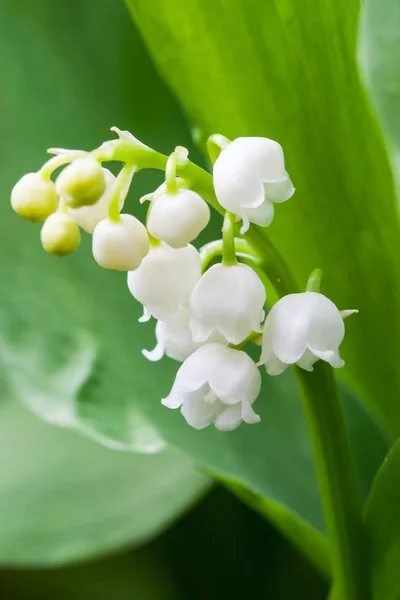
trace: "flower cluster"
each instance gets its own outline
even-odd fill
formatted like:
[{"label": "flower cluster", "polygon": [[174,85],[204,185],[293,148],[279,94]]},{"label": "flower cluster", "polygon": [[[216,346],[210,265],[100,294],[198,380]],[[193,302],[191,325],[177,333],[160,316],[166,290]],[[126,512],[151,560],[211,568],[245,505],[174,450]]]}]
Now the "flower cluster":
[{"label": "flower cluster", "polygon": [[[317,360],[325,361],[335,368],[343,366],[339,348],[344,336],[343,319],[354,311],[340,312],[332,302],[312,286],[302,293],[292,293],[281,298],[265,317],[266,293],[263,278],[268,276],[250,245],[246,245],[245,260],[237,248],[245,243],[244,235],[252,223],[266,228],[274,218],[274,204],[288,200],[295,191],[285,168],[283,150],[277,142],[264,138],[239,138],[231,142],[220,136],[212,136],[210,144],[218,145],[214,163],[212,184],[208,188],[195,182],[201,169],[190,163],[185,148],[177,147],[168,159],[140,143],[130,133],[117,130],[120,139],[107,142],[92,152],[53,149],[54,156],[37,172],[25,175],[13,188],[11,202],[13,209],[26,220],[44,221],[41,232],[42,246],[51,254],[62,256],[74,251],[80,243],[80,228],[92,235],[92,248],[95,261],[104,268],[127,272],[129,292],[143,307],[142,322],[154,318],[157,343],[153,351],[143,350],[143,355],[150,361],[158,361],[164,356],[182,362],[169,395],[161,401],[164,406],[180,410],[187,422],[198,430],[213,423],[220,431],[234,430],[242,422],[255,423],[261,420],[252,407],[261,389],[260,365],[265,365],[268,375],[278,375],[289,365],[295,364],[310,371]],[[149,201],[146,226],[129,213],[121,213],[135,171],[148,167],[161,167],[165,168],[165,183],[141,201]],[[223,260],[210,266],[206,251],[199,252],[192,244],[210,221],[210,209],[204,197],[215,192],[213,203],[225,215],[221,242],[211,243]],[[249,341],[263,344],[258,366],[244,350]],[[108,160],[119,160],[125,163],[117,177],[102,165]],[[54,181],[50,178],[58,167],[65,167]]]}]

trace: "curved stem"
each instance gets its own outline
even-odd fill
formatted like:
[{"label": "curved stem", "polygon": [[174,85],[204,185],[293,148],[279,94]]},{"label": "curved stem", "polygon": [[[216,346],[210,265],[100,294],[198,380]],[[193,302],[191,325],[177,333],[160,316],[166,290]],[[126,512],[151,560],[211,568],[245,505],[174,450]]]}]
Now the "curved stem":
[{"label": "curved stem", "polygon": [[341,600],[366,600],[370,597],[368,575],[363,554],[365,543],[363,537],[363,529],[361,505],[350,446],[343,414],[332,368],[320,360],[315,366],[314,372],[308,372],[295,366],[296,376],[299,384],[313,448],[325,521],[331,548],[332,566],[335,587]]},{"label": "curved stem", "polygon": [[126,164],[119,173],[115,181],[112,192],[108,207],[108,217],[111,222],[118,223],[120,220],[120,213],[119,206],[121,198],[125,199],[126,196],[129,190],[130,185],[136,169],[136,167],[131,164]]},{"label": "curved stem", "polygon": [[225,214],[224,221],[222,229],[223,241],[223,264],[227,266],[232,266],[237,264],[237,261],[235,245],[235,239],[234,235],[235,231],[234,225],[235,221],[235,215],[227,211]]},{"label": "curved stem", "polygon": [[49,180],[53,172],[53,171],[60,167],[68,164],[72,162],[78,158],[88,155],[88,152],[84,151],[76,150],[78,151],[66,151],[65,153],[54,156],[45,163],[44,164],[38,172],[45,178]]},{"label": "curved stem", "polygon": [[176,179],[176,175],[178,159],[176,152],[173,152],[168,158],[166,165],[165,172],[165,179],[167,192],[170,194],[176,194],[178,190]]},{"label": "curved stem", "polygon": [[[200,254],[202,265],[202,272],[204,272],[212,261],[217,257],[222,256],[223,252],[223,241],[220,239],[208,243],[203,246],[200,250]],[[250,259],[252,256],[252,250],[248,243],[243,239],[239,238],[235,238],[235,247],[237,256],[248,256]],[[258,257],[253,259],[258,261]]]}]

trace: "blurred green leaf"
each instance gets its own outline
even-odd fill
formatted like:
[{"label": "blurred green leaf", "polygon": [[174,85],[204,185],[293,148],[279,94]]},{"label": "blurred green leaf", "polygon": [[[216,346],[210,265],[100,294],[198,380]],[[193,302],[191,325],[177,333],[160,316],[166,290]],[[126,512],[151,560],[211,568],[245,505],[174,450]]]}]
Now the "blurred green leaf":
[{"label": "blurred green leaf", "polygon": [[267,2],[260,0],[193,0],[189,3],[178,0],[127,0],[133,15],[161,71],[189,113],[201,141],[216,131],[232,138],[244,135],[263,135],[278,140],[285,150],[287,166],[297,190],[293,199],[277,209],[275,220],[267,232],[285,257],[299,282],[304,283],[313,268],[322,267],[324,274],[324,292],[342,308],[358,308],[361,314],[349,325],[343,353],[348,365],[341,374],[380,417],[394,436],[400,432],[400,406],[398,399],[400,372],[397,366],[400,359],[400,315],[398,309],[400,258],[400,232],[392,177],[383,140],[360,83],[356,59],[356,41],[359,7],[359,0],[340,0],[328,3],[323,0],[279,0]]},{"label": "blurred green leaf", "polygon": [[400,441],[398,441],[392,449],[377,475],[367,502],[365,516],[372,574],[373,600],[397,600],[400,596],[400,578],[399,573],[400,551]]},{"label": "blurred green leaf", "polygon": [[392,150],[391,156],[397,181],[398,197],[400,198],[400,51],[400,0],[366,0],[362,5],[360,35],[360,64],[368,86],[382,121],[387,140]]},{"label": "blurred green leaf", "polygon": [[0,562],[4,565],[47,566],[80,560],[114,551],[122,546],[141,544],[158,534],[207,488],[208,479],[194,469],[193,462],[181,455],[170,452],[148,455],[128,454],[109,450],[72,432],[45,424],[19,403],[10,401],[2,403],[0,411]]},{"label": "blurred green leaf", "polygon": [[[0,235],[4,259],[0,263],[2,290],[0,297],[0,360],[13,393],[46,420],[68,427],[75,427],[113,447],[150,452],[163,448],[166,443],[192,456],[201,467],[245,491],[260,511],[275,523],[326,575],[329,571],[329,560],[312,455],[300,401],[291,372],[279,378],[265,378],[264,394],[256,406],[263,423],[227,434],[211,429],[200,432],[190,429],[179,414],[160,406],[160,399],[168,392],[178,365],[169,361],[151,365],[140,355],[140,348],[154,346],[154,324],[138,325],[139,307],[128,293],[124,275],[99,269],[91,256],[89,236],[85,236],[81,249],[74,255],[61,261],[46,255],[39,246],[39,228],[20,221],[4,201],[1,208]],[[0,38],[0,69],[6,92],[0,97],[5,133],[0,149],[2,155],[0,185],[5,199],[18,176],[41,165],[48,145],[91,148],[103,140],[111,123],[131,130],[146,142],[166,152],[179,143],[191,147],[188,131],[179,109],[157,75],[122,7],[109,0],[98,2],[94,13],[91,0],[75,0],[61,7],[48,0],[33,5],[26,0],[17,9],[11,0],[3,2]],[[385,451],[385,444],[371,419],[348,398],[347,403],[358,415],[350,423],[357,448],[361,486],[365,493]],[[155,188],[161,175],[140,173],[132,188],[135,198]],[[213,234],[217,235],[221,221],[216,217]]]}]

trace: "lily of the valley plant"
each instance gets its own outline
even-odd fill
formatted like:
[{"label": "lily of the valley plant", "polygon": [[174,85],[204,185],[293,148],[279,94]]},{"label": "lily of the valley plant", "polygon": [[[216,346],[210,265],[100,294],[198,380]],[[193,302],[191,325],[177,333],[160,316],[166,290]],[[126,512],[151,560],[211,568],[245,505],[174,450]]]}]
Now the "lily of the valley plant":
[{"label": "lily of the valley plant", "polygon": [[[213,167],[212,177],[190,161],[186,148],[178,147],[167,157],[144,145],[127,132],[114,128],[119,137],[90,152],[59,149],[49,149],[54,156],[37,172],[24,175],[12,190],[11,202],[13,209],[26,220],[42,221],[41,242],[45,251],[57,256],[67,255],[78,248],[82,229],[92,236],[93,257],[100,267],[127,272],[127,292],[144,307],[141,321],[155,320],[156,348],[141,350],[148,360],[157,361],[165,355],[181,363],[171,390],[166,390],[161,404],[170,409],[178,409],[189,425],[199,430],[211,425],[224,432],[259,423],[258,405],[269,400],[259,398],[262,383],[260,369],[265,370],[268,376],[278,376],[290,365],[295,365],[306,408],[328,411],[337,422],[334,441],[318,415],[309,422],[316,453],[330,442],[349,448],[330,367],[339,368],[344,364],[338,349],[346,333],[343,320],[355,310],[339,310],[332,301],[320,293],[321,272],[317,269],[312,273],[305,289],[297,289],[279,254],[271,244],[268,258],[257,243],[256,228],[269,226],[274,218],[279,219],[279,204],[291,200],[295,190],[285,167],[283,149],[277,141],[259,137],[238,138],[232,142],[220,135],[210,136],[208,148]],[[343,530],[347,528],[350,536],[361,536],[358,520],[354,525],[354,510],[346,507],[346,494],[333,489],[338,470],[345,469],[352,475],[343,484],[353,486],[352,460],[331,458],[332,464],[319,474],[323,492],[322,497],[333,554],[336,584],[350,600],[362,597],[357,593],[363,586],[355,567],[353,576],[348,574],[355,560]],[[165,169],[165,183],[141,199],[149,205],[145,224],[124,211],[124,202],[136,172],[145,168]],[[210,205],[224,216],[221,239],[210,243],[199,250],[192,244],[210,221]],[[315,396],[310,378],[316,376],[327,387],[325,406]],[[116,178],[103,164],[109,161],[119,161],[124,164]],[[265,292],[271,283],[280,297],[273,305]],[[330,366],[310,374],[318,360]],[[65,167],[53,182],[52,175],[59,167]],[[334,515],[339,507],[340,518]]]}]

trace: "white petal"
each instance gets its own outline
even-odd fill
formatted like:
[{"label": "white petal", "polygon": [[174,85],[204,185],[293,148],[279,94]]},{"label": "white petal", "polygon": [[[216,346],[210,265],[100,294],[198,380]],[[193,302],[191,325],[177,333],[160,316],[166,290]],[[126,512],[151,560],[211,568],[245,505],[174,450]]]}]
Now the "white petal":
[{"label": "white petal", "polygon": [[339,368],[343,367],[345,363],[340,356],[339,351],[321,351],[310,349],[316,357],[328,363],[335,368]]},{"label": "white petal", "polygon": [[285,176],[279,179],[275,180],[264,181],[265,197],[269,202],[281,203],[286,201],[295,193],[295,189],[292,183],[288,174],[286,172]]},{"label": "white petal", "polygon": [[244,208],[243,210],[250,222],[254,223],[262,227],[266,227],[270,225],[273,220],[274,214],[274,207],[272,203],[273,202],[265,201],[257,208]]},{"label": "white petal", "polygon": [[181,408],[181,412],[188,424],[197,429],[202,429],[213,423],[219,414],[225,407],[219,402],[215,402],[211,404],[208,404],[203,400],[204,396],[204,389],[184,395],[186,396]]},{"label": "white petal", "polygon": [[182,404],[184,400],[184,393],[178,390],[173,387],[169,395],[165,398],[161,400],[161,404],[171,409],[175,409],[179,408]]},{"label": "white petal", "polygon": [[215,422],[215,426],[218,430],[223,431],[231,431],[237,428],[243,421],[242,416],[242,412],[241,405],[235,405],[227,408],[216,417]]},{"label": "white petal", "polygon": [[145,358],[152,362],[156,362],[162,359],[164,355],[164,346],[160,341],[151,352],[145,349],[142,350],[142,353]]},{"label": "white petal", "polygon": [[151,318],[152,316],[150,311],[145,307],[143,307],[143,312],[142,316],[138,319],[138,322],[143,323],[148,322]]},{"label": "white petal", "polygon": [[152,315],[159,320],[166,321],[175,315],[178,311],[180,306],[188,306],[190,295],[201,275],[201,260],[198,251],[191,245],[181,249],[174,249],[163,242],[152,248],[137,270],[128,273],[128,286],[132,295],[147,308]]},{"label": "white petal", "polygon": [[261,421],[261,417],[256,413],[255,412],[252,407],[248,402],[243,402],[242,405],[242,417],[243,421],[249,424],[253,424],[257,423]]},{"label": "white petal", "polygon": [[309,314],[307,311],[307,302],[304,297],[304,294],[290,294],[282,298],[273,306],[266,319],[265,328],[270,330],[273,352],[282,363],[291,364],[297,362],[303,354],[307,345],[307,336],[309,324]]},{"label": "white petal", "polygon": [[179,189],[176,194],[170,194],[166,192],[158,194],[153,201],[147,225],[149,231],[152,236],[167,243],[174,248],[182,248],[197,237],[200,233],[208,224],[210,217],[210,210],[206,202],[196,193],[187,189]]},{"label": "white petal", "polygon": [[285,371],[288,365],[285,363],[281,361],[273,354],[265,361],[265,367],[266,371],[269,375],[274,376],[278,375]]},{"label": "white petal", "polygon": [[239,344],[253,331],[260,331],[261,316],[266,297],[265,289],[258,275],[249,266],[241,264],[230,266],[219,264],[211,267],[201,278],[194,289],[190,299],[190,307],[191,317],[190,324],[195,340],[200,341],[207,338],[213,330],[219,331],[230,343]]},{"label": "white petal", "polygon": [[219,399],[226,404],[233,404],[245,401],[252,404],[259,394],[261,387],[261,376],[259,371],[253,360],[244,352],[225,347],[220,346],[214,357],[214,368],[209,373],[208,380],[211,388]]},{"label": "white petal", "polygon": [[359,311],[356,309],[350,309],[348,310],[344,310],[340,311],[341,317],[342,315],[342,319],[345,319],[353,314],[357,314]]},{"label": "white petal", "polygon": [[311,350],[307,348],[300,359],[297,361],[297,365],[305,370],[309,371],[313,371],[313,367],[314,363],[318,360],[318,358]]},{"label": "white petal", "polygon": [[342,316],[333,302],[323,295],[311,292],[306,292],[304,296],[308,305],[306,309],[309,321],[309,327],[307,335],[307,344],[314,351],[337,350],[344,337],[345,330]]}]

